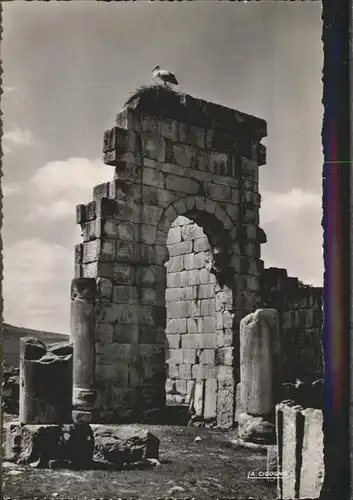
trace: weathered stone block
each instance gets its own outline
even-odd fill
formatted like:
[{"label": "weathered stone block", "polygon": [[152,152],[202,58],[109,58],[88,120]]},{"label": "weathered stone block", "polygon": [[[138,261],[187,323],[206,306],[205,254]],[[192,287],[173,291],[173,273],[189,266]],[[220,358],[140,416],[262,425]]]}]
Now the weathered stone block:
[{"label": "weathered stone block", "polygon": [[200,301],[200,311],[202,316],[210,316],[214,315],[216,311],[216,307],[215,300],[213,299],[204,299]]},{"label": "weathered stone block", "polygon": [[193,147],[188,145],[182,144],[175,144],[173,147],[173,156],[176,164],[182,166],[180,167],[195,168],[196,166],[197,150]]},{"label": "weathered stone block", "polygon": [[125,304],[105,303],[101,303],[97,309],[97,322],[115,324],[113,323],[126,324],[139,324],[139,315],[140,307],[136,305]]},{"label": "weathered stone block", "polygon": [[160,127],[160,132],[161,136],[174,142],[178,142],[178,122],[175,120],[164,118],[162,122],[161,120]]},{"label": "weathered stone block", "polygon": [[141,293],[140,301],[142,305],[150,305],[157,304],[158,301],[157,298],[156,290],[152,288],[141,288],[140,294]]},{"label": "weathered stone block", "polygon": [[112,298],[112,302],[119,304],[126,303],[126,304],[137,305],[139,296],[139,293],[137,288],[133,286],[123,285],[116,285],[113,287]]},{"label": "weathered stone block", "polygon": [[[168,248],[171,245],[179,243],[182,241],[181,238],[181,228],[179,227],[172,227],[169,231],[167,241]],[[175,251],[174,255],[178,255]]]},{"label": "weathered stone block", "polygon": [[177,240],[174,244],[168,241],[168,248],[169,254],[171,257],[173,256],[185,254],[193,252],[192,251],[192,241],[185,241],[179,242],[182,240]]},{"label": "weathered stone block", "polygon": [[230,155],[226,153],[210,152],[209,157],[209,171],[220,176],[228,176],[232,174],[232,167]]},{"label": "weathered stone block", "polygon": [[187,332],[190,333],[197,333],[199,332],[199,328],[198,324],[201,320],[201,318],[188,318],[187,321]]},{"label": "weathered stone block", "polygon": [[176,391],[180,394],[186,394],[187,390],[187,381],[185,380],[177,380],[175,381],[175,385]]},{"label": "weathered stone block", "polygon": [[113,335],[112,342],[123,343],[121,344],[128,343],[135,344],[139,342],[140,332],[140,328],[142,331],[142,327],[137,325],[130,325],[118,324],[113,326]]},{"label": "weathered stone block", "polygon": [[170,174],[166,176],[165,183],[166,189],[177,192],[188,194],[193,194],[191,195],[197,194],[200,190],[200,184],[196,180],[190,179],[186,182],[184,177],[183,177]]},{"label": "weathered stone block", "polygon": [[[143,177],[142,181],[145,186],[151,186],[157,188],[163,189],[165,186],[164,177],[161,171],[161,164],[157,162],[150,161],[146,164],[149,166],[144,166],[143,171]],[[146,163],[146,159],[145,162]]]},{"label": "weathered stone block", "polygon": [[147,132],[141,134],[141,138],[143,151],[144,156],[161,162],[165,162],[165,142],[164,138],[159,135],[158,133],[154,132]]},{"label": "weathered stone block", "polygon": [[203,380],[196,380],[195,382],[194,389],[194,393],[193,395],[191,404],[193,408],[194,412],[197,417],[203,417],[204,407],[204,395],[205,385]]},{"label": "weathered stone block", "polygon": [[165,280],[165,270],[163,266],[153,266],[139,267],[136,272],[136,280],[137,284],[141,287],[155,287],[158,285],[162,288]]},{"label": "weathered stone block", "polygon": [[195,268],[195,254],[193,253],[189,253],[191,254],[186,254],[183,256],[184,260],[184,266],[185,270],[191,270]]},{"label": "weathered stone block", "polygon": [[181,335],[179,334],[167,334],[166,337],[167,341],[167,345],[172,349],[176,349],[180,348],[181,344]]},{"label": "weathered stone block", "polygon": [[149,225],[145,224],[141,224],[139,228],[138,240],[142,243],[148,245],[153,245],[158,243],[158,239],[157,228],[154,226]]},{"label": "weathered stone block", "polygon": [[324,457],[323,415],[322,411],[317,409],[307,408],[301,412],[304,418],[304,432],[302,452],[302,462],[299,481],[300,485],[299,492],[299,498],[318,498],[320,494],[323,485],[325,468]]},{"label": "weathered stone block", "polygon": [[95,341],[98,342],[112,342],[113,338],[113,334],[114,328],[113,330],[113,325],[104,323],[97,323],[96,325],[95,332],[96,336],[95,337]]},{"label": "weathered stone block", "polygon": [[113,382],[117,386],[123,388],[127,388],[129,384],[129,367],[127,362],[121,361],[117,364],[118,363],[104,361],[97,363],[96,370],[96,374],[97,380],[100,380],[108,382]]},{"label": "weathered stone block", "polygon": [[183,354],[182,350],[178,349],[169,349],[169,352],[168,363],[178,364],[179,366],[182,362],[183,364]]},{"label": "weathered stone block", "polygon": [[297,443],[299,437],[297,433],[298,429],[298,421],[300,418],[300,413],[302,407],[282,403],[276,406],[276,429],[278,449],[279,473],[284,472],[285,478],[279,478],[278,486],[279,490],[279,497],[283,499],[291,499],[299,496],[296,490],[297,476],[297,448],[302,449],[302,443]]},{"label": "weathered stone block", "polygon": [[168,362],[168,376],[172,379],[177,379],[179,376],[179,367],[177,364],[170,362]]},{"label": "weathered stone block", "polygon": [[205,237],[196,238],[194,239],[193,244],[193,248],[194,252],[202,252],[206,251],[210,249],[210,245],[207,237],[203,236]]},{"label": "weathered stone block", "polygon": [[242,413],[237,416],[238,424],[238,431],[239,437],[245,441],[251,441],[260,444],[275,444],[276,439],[275,434],[275,426],[271,423],[267,421],[261,416],[253,416],[246,413]]},{"label": "weathered stone block", "polygon": [[182,379],[186,380],[190,380],[192,376],[191,373],[191,364],[182,363],[180,364],[179,365],[179,378]]},{"label": "weathered stone block", "polygon": [[204,284],[215,283],[216,281],[216,279],[214,275],[207,270],[209,269],[201,269],[199,273],[199,284]]},{"label": "weathered stone block", "polygon": [[212,419],[216,418],[217,412],[217,379],[213,378],[205,380],[205,395],[204,412],[204,416],[205,420]]},{"label": "weathered stone block", "polygon": [[94,443],[92,430],[88,424],[39,425],[21,425],[16,422],[5,424],[5,458],[25,465],[30,464],[40,468],[49,468],[49,460],[58,460],[67,461],[74,466],[84,468],[92,465]]},{"label": "weathered stone block", "polygon": [[194,364],[196,360],[196,349],[182,349],[182,356],[183,360],[182,362],[186,364]]},{"label": "weathered stone block", "polygon": [[185,318],[179,318],[177,319],[173,318],[167,320],[166,331],[166,333],[170,333],[172,334],[176,333],[181,334],[187,333],[187,319]]},{"label": "weathered stone block", "polygon": [[105,225],[105,230],[106,234],[110,233],[111,237],[115,237],[120,240],[133,242],[138,240],[138,227],[136,224],[127,222],[110,221],[111,226],[108,231],[108,220]]},{"label": "weathered stone block", "polygon": [[217,426],[225,429],[233,427],[234,417],[234,410],[235,412],[234,403],[234,381],[221,381],[218,377],[218,387],[217,410]]},{"label": "weathered stone block", "polygon": [[215,378],[216,376],[216,370],[214,366],[210,365],[203,365],[205,366],[197,365],[193,365],[192,368],[192,377],[196,379],[204,379]]},{"label": "weathered stone block", "polygon": [[232,200],[232,191],[230,187],[231,186],[211,183],[207,183],[205,186],[205,194],[210,198],[213,200],[222,202],[226,202]]},{"label": "weathered stone block", "polygon": [[122,468],[123,464],[136,462],[151,458],[158,459],[159,445],[159,439],[148,431],[135,429],[127,426],[115,426],[110,427],[103,425],[96,424],[92,426],[94,437],[94,459],[100,461],[115,465],[118,468]]},{"label": "weathered stone block", "polygon": [[215,363],[215,350],[213,349],[204,349],[200,354],[200,365],[214,365]]},{"label": "weathered stone block", "polygon": [[199,285],[201,281],[200,277],[201,273],[203,270],[200,271],[200,270],[195,269],[188,272],[187,273],[187,285],[192,286]]},{"label": "weathered stone block", "polygon": [[232,366],[234,362],[234,348],[232,347],[220,347],[217,352],[217,359],[219,363],[225,366]]},{"label": "weathered stone block", "polygon": [[102,298],[103,299],[111,300],[112,296],[113,286],[111,279],[99,277],[96,281],[97,287],[98,296]]},{"label": "weathered stone block", "polygon": [[134,283],[135,275],[135,268],[132,266],[127,264],[121,263],[116,263],[112,265],[113,274],[113,278],[116,283],[122,285],[131,285]]},{"label": "weathered stone block", "polygon": [[105,240],[97,239],[83,244],[83,263],[87,263],[99,260],[102,261],[113,261],[115,257],[115,240]]},{"label": "weathered stone block", "polygon": [[223,329],[221,330],[217,330],[217,343],[218,347],[224,347],[231,346],[233,343],[233,331],[230,329]]},{"label": "weathered stone block", "polygon": [[188,275],[187,271],[182,271],[184,272],[174,273],[168,273],[167,276],[167,286],[168,288],[179,287],[183,287],[187,285],[188,283]]},{"label": "weathered stone block", "polygon": [[203,128],[187,124],[188,123],[179,123],[179,141],[183,143],[188,144],[194,145],[198,148],[205,148],[206,144],[205,137],[206,139],[206,130]]},{"label": "weathered stone block", "polygon": [[193,301],[189,301],[185,302],[188,304],[188,316],[192,317],[196,317],[201,316],[201,305],[200,307],[201,301],[197,300],[191,300]]},{"label": "weathered stone block", "polygon": [[187,318],[189,315],[189,303],[185,301],[179,301],[175,302],[171,302],[168,307],[167,312],[168,317],[173,318]]},{"label": "weathered stone block", "polygon": [[182,299],[182,288],[167,288],[165,298],[166,296],[166,302],[173,302],[178,301]]}]

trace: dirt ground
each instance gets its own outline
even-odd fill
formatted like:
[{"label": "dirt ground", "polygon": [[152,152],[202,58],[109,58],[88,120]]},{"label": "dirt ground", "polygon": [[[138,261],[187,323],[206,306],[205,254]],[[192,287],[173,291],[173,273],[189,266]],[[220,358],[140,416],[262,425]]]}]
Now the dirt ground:
[{"label": "dirt ground", "polygon": [[[247,498],[270,500],[276,500],[276,485],[272,481],[247,479],[248,473],[255,470],[266,471],[266,456],[263,451],[243,448],[233,442],[236,437],[235,432],[223,432],[214,430],[172,426],[149,426],[134,426],[147,428],[160,439],[160,458],[161,466],[149,470],[111,471],[97,470],[93,471],[43,470],[17,466],[14,468],[5,463],[4,474],[3,499],[19,500],[40,498],[61,499],[67,498],[80,500],[129,498],[140,499],[174,498],[181,499],[221,499],[229,498],[241,500]],[[197,435],[202,439],[195,442]]]}]

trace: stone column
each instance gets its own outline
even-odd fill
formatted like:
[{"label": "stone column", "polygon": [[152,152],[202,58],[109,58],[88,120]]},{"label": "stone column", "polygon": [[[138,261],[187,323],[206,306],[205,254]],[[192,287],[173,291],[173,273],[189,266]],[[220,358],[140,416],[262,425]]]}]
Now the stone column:
[{"label": "stone column", "polygon": [[276,402],[276,385],[278,382],[279,331],[278,314],[276,310],[272,309],[260,309],[242,319],[240,325],[240,357],[241,403],[244,410],[247,414],[258,416],[265,416],[270,414],[274,409]]},{"label": "stone column", "polygon": [[72,280],[71,289],[71,340],[74,346],[73,373],[73,418],[74,422],[92,422],[97,397],[97,393],[94,387],[95,381],[95,306],[97,294],[96,279],[88,278],[76,278]]},{"label": "stone column", "polygon": [[47,350],[44,344],[35,339],[23,337],[20,341],[20,366],[19,417],[20,424],[66,424],[72,422],[72,351],[61,356]]},{"label": "stone column", "polygon": [[246,440],[270,444],[275,441],[274,411],[277,395],[277,386],[280,382],[279,367],[279,331],[278,312],[273,309],[262,309],[250,314],[243,318],[240,323],[240,404],[242,411],[237,417],[239,437]]}]

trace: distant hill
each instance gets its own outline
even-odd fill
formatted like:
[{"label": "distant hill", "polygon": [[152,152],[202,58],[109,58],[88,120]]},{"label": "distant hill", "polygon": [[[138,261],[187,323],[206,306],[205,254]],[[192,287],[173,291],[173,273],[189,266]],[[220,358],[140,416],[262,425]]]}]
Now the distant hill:
[{"label": "distant hill", "polygon": [[49,332],[37,330],[14,326],[3,322],[0,338],[2,340],[4,365],[9,366],[19,366],[19,358],[20,338],[27,337],[34,337],[46,344],[50,344],[69,340],[69,335],[65,334]]}]

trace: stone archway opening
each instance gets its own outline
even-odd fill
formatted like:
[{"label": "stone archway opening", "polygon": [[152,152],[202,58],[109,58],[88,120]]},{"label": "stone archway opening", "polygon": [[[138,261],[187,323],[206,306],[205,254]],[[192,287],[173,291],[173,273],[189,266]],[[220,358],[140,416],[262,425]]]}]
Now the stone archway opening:
[{"label": "stone archway opening", "polygon": [[[178,216],[170,225],[166,242],[168,253],[168,259],[165,264],[166,271],[165,294],[166,322],[165,330],[166,338],[166,406],[182,406],[191,408],[192,420],[215,424],[224,416],[224,409],[228,406],[228,420],[233,420],[234,391],[222,394],[223,381],[234,386],[235,380],[234,332],[232,320],[232,312],[235,298],[233,277],[229,267],[229,236],[217,219],[210,214],[199,211],[194,211]],[[227,311],[229,315],[229,320],[227,325]]]}]

